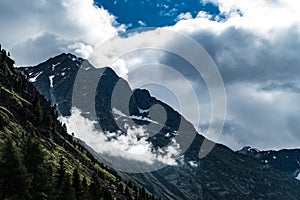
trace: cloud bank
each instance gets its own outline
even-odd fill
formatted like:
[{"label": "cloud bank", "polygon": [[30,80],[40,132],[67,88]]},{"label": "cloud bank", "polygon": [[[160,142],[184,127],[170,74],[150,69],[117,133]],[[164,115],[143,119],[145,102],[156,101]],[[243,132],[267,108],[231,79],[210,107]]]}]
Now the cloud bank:
[{"label": "cloud bank", "polygon": [[46,1],[48,0],[38,1],[31,0],[23,1],[16,1],[4,0],[0,2],[0,23],[1,27],[0,32],[2,45],[11,52],[11,55],[16,59],[17,65],[34,65],[49,58],[63,52],[70,52],[83,57],[87,57],[89,53],[93,50],[94,46],[115,35],[125,27],[117,24],[114,16],[110,15],[108,11],[93,5],[93,0],[56,0]]},{"label": "cloud bank", "polygon": [[[109,161],[104,164],[110,165],[116,169],[120,169],[123,171],[134,172],[145,171],[146,167],[150,172],[152,168],[159,168],[165,165],[178,165],[175,158],[179,153],[179,147],[174,140],[167,148],[165,152],[160,149],[156,151],[152,151],[152,145],[146,140],[149,135],[147,131],[142,127],[127,127],[126,135],[118,135],[115,133],[106,133],[111,139],[114,135],[117,139],[108,140],[107,136],[103,132],[96,129],[95,124],[96,122],[82,116],[80,109],[74,108],[70,117],[60,117],[60,121],[66,124],[69,133],[74,133],[75,137],[79,138],[95,151],[100,154],[104,161]],[[145,136],[139,138],[136,136]],[[115,158],[117,162],[113,162]]]}]

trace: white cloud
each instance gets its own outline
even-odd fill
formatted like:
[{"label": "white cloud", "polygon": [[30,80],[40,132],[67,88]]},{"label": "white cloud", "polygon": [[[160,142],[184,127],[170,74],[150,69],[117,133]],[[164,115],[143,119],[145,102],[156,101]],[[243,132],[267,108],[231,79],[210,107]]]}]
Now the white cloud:
[{"label": "white cloud", "polygon": [[[220,70],[226,85],[228,110],[227,110],[227,123],[219,141],[235,149],[248,145],[262,149],[299,148],[300,136],[299,118],[299,83],[299,68],[300,58],[296,55],[300,48],[300,19],[298,9],[299,3],[295,1],[237,1],[215,0],[214,2],[219,5],[222,13],[227,19],[220,21],[212,21],[204,15],[194,19],[180,21],[170,29],[189,35],[203,45],[215,61]],[[177,46],[180,48],[180,42],[176,41]]]},{"label": "white cloud", "polygon": [[144,22],[140,20],[138,22],[141,26],[145,26],[148,25]]},{"label": "white cloud", "polygon": [[192,19],[193,18],[190,12],[185,12],[187,13],[180,13],[177,17],[176,19],[177,21],[184,20]]},{"label": "white cloud", "polygon": [[[95,127],[96,122],[83,117],[79,109],[73,108],[71,117],[60,117],[60,120],[64,123],[66,123],[67,129],[69,133],[74,133],[75,137],[79,138],[92,148],[104,158],[107,159],[103,161],[105,161],[116,158],[119,163],[113,166],[124,171],[125,162],[129,162],[128,166],[132,167],[132,169],[126,169],[130,172],[134,172],[131,170],[144,170],[144,167],[139,168],[136,166],[131,166],[131,165],[134,161],[135,165],[143,165],[147,166],[149,170],[157,166],[161,166],[156,162],[159,162],[165,165],[176,165],[177,163],[175,159],[179,152],[179,147],[175,141],[170,145],[163,151],[159,149],[157,152],[153,152],[151,143],[146,141],[148,133],[143,127],[127,127],[127,135],[117,135],[117,133],[107,133],[108,135],[117,137],[117,139],[112,139],[109,141],[102,131],[98,131]],[[138,140],[137,136],[144,136],[139,138]],[[110,164],[109,162],[105,164]]]},{"label": "white cloud", "polygon": [[300,98],[300,94],[284,90],[276,90],[272,91],[260,89],[261,85],[257,84],[246,83],[238,82],[227,87],[228,108],[227,119],[229,120],[225,126],[220,142],[228,145],[236,150],[244,146],[249,145],[265,150],[270,149],[295,148],[299,147],[299,142],[300,138],[299,131],[299,122],[300,112],[298,99]]},{"label": "white cloud", "polygon": [[212,15],[204,11],[200,11],[197,15],[196,18],[204,18],[211,19],[212,17]]},{"label": "white cloud", "polygon": [[106,10],[93,6],[93,0],[68,0],[36,1],[32,0],[24,1],[16,1],[4,0],[0,2],[0,26],[1,42],[5,48],[9,50],[16,61],[18,65],[36,64],[50,57],[66,51],[85,57],[90,53],[92,48],[107,39],[115,35],[125,27],[121,26],[115,27],[116,22],[114,16],[110,15]]},{"label": "white cloud", "polygon": [[[248,0],[241,1],[237,0],[233,0],[229,1],[225,0],[205,0],[208,2],[213,2],[219,6],[220,11],[228,17],[228,21],[233,24],[243,27],[251,28],[256,30],[261,29],[261,31],[270,31],[267,33],[271,34],[273,29],[284,29],[296,23],[299,24],[300,21],[298,9],[300,5],[299,1],[287,0],[282,1],[280,0],[276,1],[266,0],[254,0],[256,1]],[[242,16],[239,15],[242,14]]]},{"label": "white cloud", "polygon": [[127,66],[126,65],[126,61],[123,59],[120,58],[118,59],[113,63],[112,64],[110,67],[112,67],[117,74],[121,77],[125,79],[127,79],[127,77],[128,71],[129,71]]}]

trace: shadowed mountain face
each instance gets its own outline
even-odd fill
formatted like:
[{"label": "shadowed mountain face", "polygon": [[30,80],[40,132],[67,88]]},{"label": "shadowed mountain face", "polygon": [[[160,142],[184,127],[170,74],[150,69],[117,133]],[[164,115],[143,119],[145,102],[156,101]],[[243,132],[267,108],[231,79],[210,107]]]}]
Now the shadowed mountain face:
[{"label": "shadowed mountain face", "polygon": [[[276,163],[271,161],[266,165],[247,153],[239,152],[234,152],[225,146],[217,144],[213,150],[205,158],[199,159],[198,154],[204,137],[198,134],[191,124],[169,106],[151,96],[147,90],[136,89],[132,91],[127,82],[117,76],[115,72],[109,68],[96,69],[86,61],[68,54],[62,54],[35,67],[21,69],[29,73],[29,77],[40,92],[54,104],[58,104],[57,108],[62,116],[70,114],[71,104],[81,109],[82,115],[91,119],[97,119],[101,129],[105,132],[116,132],[120,134],[126,134],[125,125],[145,126],[150,135],[147,139],[155,148],[164,146],[170,143],[171,139],[181,135],[181,141],[195,139],[184,154],[177,160],[177,164],[150,173],[128,173],[120,172],[122,177],[139,185],[145,186],[147,190],[160,196],[164,199],[299,199],[298,193],[300,182],[290,176],[289,172],[295,171],[293,164],[288,170],[278,167]],[[89,148],[90,152],[101,161],[103,157]],[[278,159],[285,158],[278,155]],[[75,79],[77,74],[80,78]],[[81,63],[82,67],[78,68]],[[295,155],[299,153],[295,151]]]},{"label": "shadowed mountain face", "polygon": [[285,172],[291,177],[297,177],[297,176],[300,172],[300,149],[293,149],[289,150],[285,149],[277,151],[260,151],[256,149],[249,147],[245,147],[241,150],[236,152],[253,157],[257,159],[265,166],[271,166],[281,171]]}]

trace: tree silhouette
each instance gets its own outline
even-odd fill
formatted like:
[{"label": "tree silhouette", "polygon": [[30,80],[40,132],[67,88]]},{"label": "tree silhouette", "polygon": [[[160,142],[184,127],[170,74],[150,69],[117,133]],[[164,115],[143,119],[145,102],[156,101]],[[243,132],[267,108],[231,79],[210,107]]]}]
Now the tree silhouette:
[{"label": "tree silhouette", "polygon": [[99,200],[101,197],[101,186],[99,182],[99,179],[95,173],[92,176],[92,181],[89,187],[89,199],[92,200]]},{"label": "tree silhouette", "polygon": [[27,186],[29,182],[28,179],[26,170],[23,164],[22,166],[20,157],[13,143],[11,138],[8,138],[5,142],[1,150],[0,173],[0,199],[18,199],[22,200],[28,198],[28,188]]},{"label": "tree silhouette", "polygon": [[59,192],[59,198],[57,199],[69,200],[73,200],[75,199],[75,195],[74,190],[71,184],[71,179],[69,174],[67,173],[66,173],[63,180],[61,190]]},{"label": "tree silhouette", "polygon": [[59,161],[59,166],[57,170],[56,181],[56,187],[57,189],[61,188],[62,184],[63,184],[64,178],[66,172],[64,171],[66,170],[65,167],[64,159],[62,156]]},{"label": "tree silhouette", "polygon": [[25,168],[26,168],[30,178],[31,182],[29,187],[29,191],[32,196],[32,199],[43,199],[47,198],[50,194],[51,188],[51,179],[49,175],[48,174],[48,168],[45,162],[45,154],[42,149],[41,145],[36,141],[30,137],[27,137],[24,144],[22,148],[23,157],[23,161]]},{"label": "tree silhouette", "polygon": [[72,186],[75,192],[75,196],[76,200],[79,200],[83,199],[82,195],[82,191],[83,192],[81,183],[80,178],[79,172],[77,168],[76,167],[73,171],[72,178]]}]

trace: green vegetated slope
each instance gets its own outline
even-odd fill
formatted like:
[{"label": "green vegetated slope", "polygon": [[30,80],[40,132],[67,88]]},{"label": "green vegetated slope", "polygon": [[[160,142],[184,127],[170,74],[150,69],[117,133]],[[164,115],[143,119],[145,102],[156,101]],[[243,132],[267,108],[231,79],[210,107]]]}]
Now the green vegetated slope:
[{"label": "green vegetated slope", "polygon": [[14,61],[8,57],[6,51],[0,49],[0,199],[14,199],[18,200],[25,199],[97,199],[155,199],[155,197],[147,193],[144,188],[138,188],[130,182],[122,181],[116,172],[97,162],[94,158],[77,140],[67,133],[66,127],[57,120],[57,112],[44,97],[40,95],[33,85],[27,80],[26,76],[13,67]]}]

